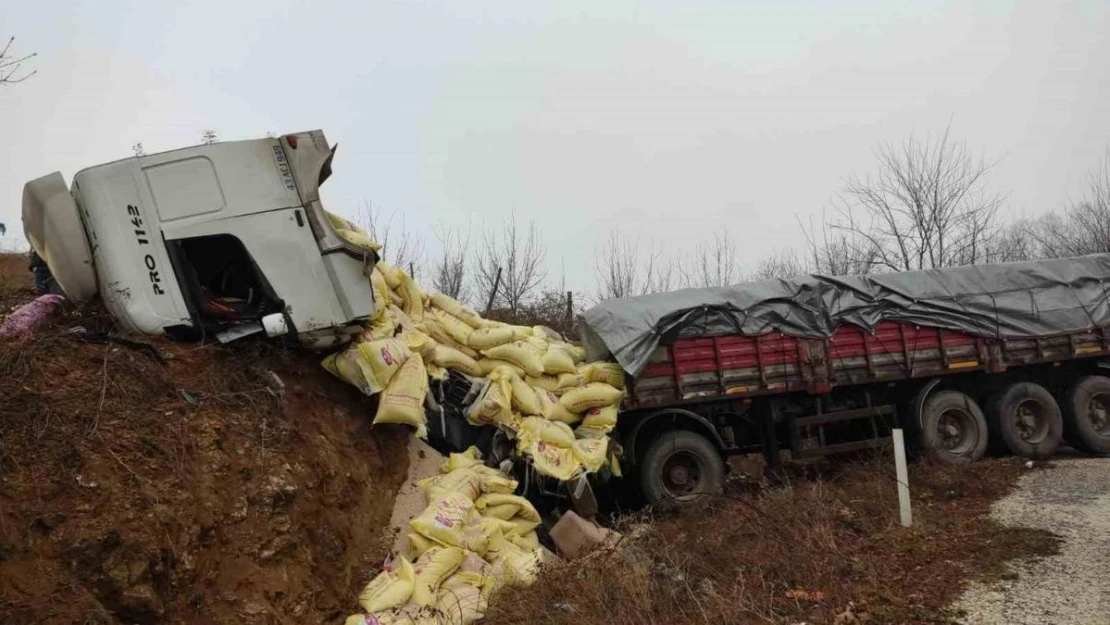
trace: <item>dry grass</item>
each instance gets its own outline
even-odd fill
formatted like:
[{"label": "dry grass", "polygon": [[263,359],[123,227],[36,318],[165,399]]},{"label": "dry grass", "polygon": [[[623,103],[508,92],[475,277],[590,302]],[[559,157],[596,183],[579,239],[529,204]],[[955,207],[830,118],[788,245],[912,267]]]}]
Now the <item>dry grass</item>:
[{"label": "dry grass", "polygon": [[634,515],[621,521],[627,537],[619,548],[578,562],[560,563],[547,569],[534,589],[502,595],[486,621],[491,624],[530,623],[581,625],[596,623],[643,625],[654,623],[948,623],[954,616],[944,609],[970,579],[1004,576],[1008,559],[1053,552],[1057,540],[1046,533],[1002,528],[985,517],[991,503],[1007,492],[1023,469],[1016,459],[985,461],[966,468],[915,466],[912,475],[916,524],[908,530],[897,525],[896,485],[883,464],[868,462],[848,466],[835,475],[760,492],[737,492],[707,503],[701,509],[649,519]]}]

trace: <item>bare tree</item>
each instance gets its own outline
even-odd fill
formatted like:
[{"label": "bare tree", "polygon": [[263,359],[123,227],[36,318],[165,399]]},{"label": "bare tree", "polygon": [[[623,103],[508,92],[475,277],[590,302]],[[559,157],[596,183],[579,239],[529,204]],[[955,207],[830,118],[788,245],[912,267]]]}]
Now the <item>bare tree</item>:
[{"label": "bare tree", "polygon": [[622,237],[615,231],[610,234],[608,246],[599,254],[595,254],[595,275],[598,282],[598,300],[604,300],[628,297],[636,294],[639,286],[637,247],[634,241]]},{"label": "bare tree", "polygon": [[20,56],[11,52],[11,48],[14,42],[14,37],[12,35],[0,51],[0,86],[14,84],[24,81],[37,73],[37,70],[23,71],[22,64],[37,56],[37,53],[32,53]]},{"label": "bare tree", "polygon": [[380,253],[382,260],[411,273],[414,279],[424,260],[424,244],[416,234],[407,229],[403,215],[398,218],[397,211],[392,211],[385,217],[380,208],[365,200],[355,222],[368,233],[369,237],[382,246]]},{"label": "bare tree", "polygon": [[202,144],[207,145],[213,144],[218,141],[218,139],[216,131],[212,129],[207,129],[202,131],[201,136],[202,140]]},{"label": "bare tree", "polygon": [[989,243],[984,261],[992,263],[1009,262],[1032,260],[1043,256],[1042,249],[1037,240],[1038,220],[1019,219],[1001,227]]},{"label": "bare tree", "polygon": [[869,273],[876,265],[877,253],[869,241],[832,228],[823,216],[820,229],[815,229],[812,220],[808,226],[798,222],[806,241],[806,253],[808,257],[808,265],[814,273],[830,276],[855,275]]},{"label": "bare tree", "polygon": [[663,248],[653,241],[645,248],[640,240],[622,237],[619,232],[613,231],[610,236],[607,246],[599,253],[595,255],[595,274],[598,284],[597,300],[602,300],[669,291],[675,284],[676,264],[663,256]]},{"label": "bare tree", "polygon": [[1044,254],[1050,257],[1072,256],[1104,252],[1110,252],[1110,150],[1099,167],[1089,175],[1086,188],[1079,201],[1072,204],[1063,216],[1047,216],[1040,221],[1038,231]]},{"label": "bare tree", "polygon": [[145,150],[141,142],[136,142],[132,147],[134,154],[136,158],[142,157],[146,155]]},{"label": "bare tree", "polygon": [[468,226],[465,234],[457,230],[444,228],[436,230],[436,236],[443,248],[443,254],[440,260],[435,266],[432,280],[434,288],[440,292],[461,301],[466,301],[469,295],[466,282],[467,272],[467,257],[470,241],[470,231]]},{"label": "bare tree", "polygon": [[948,126],[940,135],[919,140],[911,136],[899,147],[884,145],[875,150],[880,166],[875,175],[849,176],[843,191],[834,201],[840,218],[830,226],[848,236],[842,242],[858,258],[863,251],[874,254],[874,268],[898,271],[976,263],[985,260],[991,237],[997,233],[996,213],[1004,198],[985,189],[985,180],[992,167],[981,155],[973,155],[965,143],[952,140]]},{"label": "bare tree", "polygon": [[735,247],[728,230],[723,228],[715,232],[711,240],[697,245],[690,260],[686,263],[679,263],[680,278],[682,286],[691,287],[702,287],[725,286],[735,284],[741,278]]},{"label": "bare tree", "polygon": [[809,271],[804,260],[793,250],[784,250],[775,252],[761,260],[757,265],[755,271],[750,275],[750,280],[766,280],[778,278],[788,278],[805,274]]},{"label": "bare tree", "polygon": [[525,229],[519,229],[514,215],[498,230],[488,231],[484,234],[482,247],[476,256],[473,269],[476,296],[485,299],[492,299],[495,307],[503,307],[514,315],[523,304],[536,294],[546,275],[544,264],[546,252],[535,223],[531,220]]}]

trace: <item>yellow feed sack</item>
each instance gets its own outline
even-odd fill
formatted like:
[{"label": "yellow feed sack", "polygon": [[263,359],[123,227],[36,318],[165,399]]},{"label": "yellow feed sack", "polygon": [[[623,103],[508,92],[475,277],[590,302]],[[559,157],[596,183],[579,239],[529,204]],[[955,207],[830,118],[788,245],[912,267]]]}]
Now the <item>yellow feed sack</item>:
[{"label": "yellow feed sack", "polygon": [[413,593],[415,581],[414,569],[408,560],[402,557],[393,563],[392,567],[385,570],[372,580],[361,592],[358,599],[360,607],[368,613],[373,613],[397,607],[406,603]]},{"label": "yellow feed sack", "polygon": [[416,532],[409,531],[407,534],[409,556],[413,559],[419,558],[425,552],[437,544]]},{"label": "yellow feed sack", "polygon": [[491,379],[480,399],[474,402],[466,414],[467,420],[474,425],[507,425],[514,419],[511,410],[511,386],[508,379]]},{"label": "yellow feed sack", "polygon": [[528,552],[532,552],[540,549],[541,545],[535,530],[520,534],[512,534],[505,536],[509,541],[516,546]]},{"label": "yellow feed sack", "polygon": [[367,342],[390,338],[396,334],[398,324],[397,320],[392,311],[398,309],[391,307],[387,309],[370,324],[366,326],[360,337],[363,342]]},{"label": "yellow feed sack", "polygon": [[521,448],[523,453],[531,457],[533,466],[539,473],[564,481],[570,480],[582,470],[581,465],[576,456],[573,449],[563,447],[541,441],[537,441]]},{"label": "yellow feed sack", "polygon": [[525,375],[523,369],[510,362],[502,360],[487,358],[483,358],[477,362],[484,376],[488,376],[495,370],[502,367],[506,368],[523,377]]},{"label": "yellow feed sack", "polygon": [[377,318],[387,309],[391,302],[390,289],[380,269],[376,266],[371,272],[370,281],[375,302],[375,309],[374,317]]},{"label": "yellow feed sack", "polygon": [[449,376],[447,369],[431,362],[426,362],[425,368],[429,377],[434,380],[441,381],[446,380]]},{"label": "yellow feed sack", "polygon": [[333,229],[337,230],[350,229],[356,228],[357,226],[348,220],[330,211],[324,210],[325,215]]},{"label": "yellow feed sack", "polygon": [[482,371],[477,362],[465,354],[454,348],[443,344],[437,344],[434,348],[432,357],[432,361],[436,364],[445,368],[459,371],[468,375],[475,376],[482,376]]},{"label": "yellow feed sack", "polygon": [[612,427],[597,427],[581,425],[575,429],[576,436],[580,439],[592,439],[605,437],[612,431]]},{"label": "yellow feed sack", "polygon": [[423,607],[435,605],[437,593],[442,582],[456,570],[464,558],[464,553],[462,549],[454,547],[432,547],[425,552],[413,566],[414,574],[414,589],[409,600],[411,604]]},{"label": "yellow feed sack", "polygon": [[433,502],[450,494],[462,494],[472,501],[478,497],[481,492],[482,475],[479,471],[480,467],[467,467],[453,470],[447,473],[423,479],[417,483],[418,488],[424,491],[429,502]]},{"label": "yellow feed sack", "polygon": [[543,356],[542,361],[545,373],[550,374],[573,373],[577,373],[577,369],[573,360],[569,353],[561,347],[555,344],[551,344]]},{"label": "yellow feed sack", "polygon": [[440,467],[440,473],[448,473],[457,469],[464,469],[482,465],[481,453],[474,445],[463,452],[459,453],[450,453],[447,459]]},{"label": "yellow feed sack", "polygon": [[471,332],[467,341],[467,345],[472,348],[479,350],[484,350],[499,346],[513,341],[513,333],[511,328],[506,327],[489,327],[476,329]]},{"label": "yellow feed sack", "polygon": [[583,416],[572,412],[560,403],[555,403],[547,409],[543,416],[549,420],[570,425],[574,425],[582,421]]},{"label": "yellow feed sack", "polygon": [[591,408],[584,413],[582,423],[582,427],[594,429],[601,429],[608,428],[609,431],[616,425],[618,416],[618,409],[616,405]]},{"label": "yellow feed sack", "polygon": [[514,409],[524,415],[542,415],[542,405],[536,390],[525,382],[522,377],[506,369],[508,373],[507,377],[510,383],[511,391],[511,404]]},{"label": "yellow feed sack", "polygon": [[480,587],[469,585],[458,585],[440,591],[435,607],[440,623],[449,623],[453,625],[470,625],[484,616],[487,604]]},{"label": "yellow feed sack", "polygon": [[541,389],[554,392],[558,390],[558,377],[549,375],[533,376],[525,375],[525,381],[532,386]]},{"label": "yellow feed sack", "polygon": [[515,545],[503,536],[495,535],[491,541],[487,556],[489,560],[495,567],[499,564],[503,566],[504,584],[511,586],[528,586],[535,582],[536,576],[541,560],[542,550],[526,551]]},{"label": "yellow feed sack", "polygon": [[575,345],[568,345],[566,349],[576,363],[580,363],[586,360],[587,355],[586,351],[583,347]]},{"label": "yellow feed sack", "polygon": [[583,387],[572,389],[563,394],[560,399],[560,404],[572,412],[582,414],[591,408],[615,405],[619,402],[624,392],[610,385],[602,383],[589,383]]},{"label": "yellow feed sack", "polygon": [[595,382],[604,383],[618,389],[625,389],[625,376],[623,368],[617,363],[607,362],[595,362],[584,365],[578,369],[586,382]]},{"label": "yellow feed sack", "polygon": [[538,417],[525,417],[520,422],[517,433],[521,444],[526,444],[535,441],[570,449],[573,445],[575,440],[574,434],[570,427],[564,423],[554,422]]},{"label": "yellow feed sack", "polygon": [[441,293],[437,292],[430,294],[429,298],[433,306],[449,314],[462,321],[471,327],[476,329],[483,326],[483,320],[476,312],[450,297]]},{"label": "yellow feed sack", "polygon": [[583,384],[581,377],[576,373],[565,373],[560,375],[525,376],[525,381],[534,387],[554,392],[560,394]]},{"label": "yellow feed sack", "polygon": [[399,336],[405,343],[412,352],[421,354],[426,360],[433,356],[433,353],[437,344],[429,335],[417,329],[413,328],[402,332]]},{"label": "yellow feed sack", "polygon": [[543,338],[550,342],[562,342],[564,340],[561,334],[555,330],[549,327],[540,325],[532,326],[532,335],[538,337]]},{"label": "yellow feed sack", "polygon": [[451,338],[460,345],[467,345],[470,337],[474,331],[471,327],[459,319],[448,313],[432,308],[432,314],[438,323]]},{"label": "yellow feed sack", "polygon": [[383,276],[390,290],[395,290],[399,288],[403,280],[404,272],[400,269],[384,262],[379,262],[376,266]]},{"label": "yellow feed sack", "polygon": [[552,391],[544,389],[533,387],[540,405],[540,410],[539,415],[546,418],[553,408],[553,407],[558,405],[558,398]]},{"label": "yellow feed sack", "polygon": [[484,516],[507,521],[518,519],[533,524],[522,531],[520,523],[516,527],[516,534],[524,533],[533,529],[539,525],[541,521],[540,515],[531,503],[523,497],[510,494],[484,494],[475,501],[475,508]]},{"label": "yellow feed sack", "polygon": [[532,328],[524,326],[509,325],[513,332],[514,340],[523,340],[533,336]]},{"label": "yellow feed sack", "polygon": [[593,439],[577,439],[574,446],[575,456],[582,465],[586,468],[588,472],[595,472],[601,468],[605,463],[607,458],[609,438],[597,438]]},{"label": "yellow feed sack", "polygon": [[346,241],[351,244],[362,248],[366,248],[376,252],[381,250],[382,246],[378,243],[374,241],[366,234],[359,231],[347,229],[337,230],[337,234]]},{"label": "yellow feed sack", "polygon": [[445,546],[461,547],[464,539],[463,530],[468,520],[473,513],[473,501],[464,493],[449,493],[434,501],[416,518],[409,524],[412,529],[425,537]]},{"label": "yellow feed sack", "polygon": [[358,351],[356,346],[338,353],[332,354],[324,358],[321,364],[329,373],[354,386],[365,394],[369,395],[378,391],[373,391],[367,380],[368,376],[362,369],[368,368]]},{"label": "yellow feed sack", "polygon": [[400,308],[396,305],[391,305],[389,308],[389,312],[398,326],[405,330],[414,329],[420,329],[414,321]]},{"label": "yellow feed sack", "polygon": [[570,390],[583,385],[584,381],[581,375],[576,372],[574,373],[562,373],[558,374],[556,392],[566,392]]},{"label": "yellow feed sack", "polygon": [[489,542],[494,534],[511,534],[516,532],[516,526],[509,521],[491,517],[474,515],[463,530],[462,547],[483,557],[486,553]]},{"label": "yellow feed sack", "polygon": [[486,357],[509,361],[524,370],[527,375],[540,376],[543,372],[543,366],[541,353],[535,346],[523,341],[516,341],[492,348],[483,352]]},{"label": "yellow feed sack", "polygon": [[384,390],[403,365],[409,359],[411,352],[403,340],[396,338],[387,338],[359,344],[357,348],[360,355],[366,366],[363,371],[368,372],[367,383],[371,390],[371,395]]},{"label": "yellow feed sack", "polygon": [[402,300],[402,304],[401,309],[415,322],[419,321],[424,317],[423,300],[423,295],[411,277],[404,272],[400,272],[402,278],[400,287],[396,289]]},{"label": "yellow feed sack", "polygon": [[431,315],[427,315],[417,327],[433,338],[438,344],[450,347],[472,359],[479,357],[478,352],[464,345],[460,344],[451,337],[437,320]]},{"label": "yellow feed sack", "polygon": [[403,423],[414,427],[419,438],[426,438],[424,402],[428,387],[428,377],[420,354],[411,354],[380,396],[378,410],[372,423]]}]

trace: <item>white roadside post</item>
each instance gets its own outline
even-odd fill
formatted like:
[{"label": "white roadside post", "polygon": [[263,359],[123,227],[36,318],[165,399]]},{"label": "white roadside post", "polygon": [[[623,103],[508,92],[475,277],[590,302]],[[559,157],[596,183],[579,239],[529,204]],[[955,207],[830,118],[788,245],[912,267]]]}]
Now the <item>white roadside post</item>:
[{"label": "white roadside post", "polygon": [[903,429],[896,427],[893,431],[893,440],[898,488],[898,493],[900,512],[900,522],[903,527],[909,527],[912,523],[912,515],[908,481],[908,476]]}]

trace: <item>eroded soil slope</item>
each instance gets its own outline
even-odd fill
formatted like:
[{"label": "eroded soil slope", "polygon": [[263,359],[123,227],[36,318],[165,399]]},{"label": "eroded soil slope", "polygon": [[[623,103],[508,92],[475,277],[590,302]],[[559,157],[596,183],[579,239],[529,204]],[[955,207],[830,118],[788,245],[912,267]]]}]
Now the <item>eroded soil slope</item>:
[{"label": "eroded soil slope", "polygon": [[[0,345],[0,623],[320,623],[342,619],[388,549],[388,524],[393,498],[406,469],[406,430],[369,427],[372,403],[319,368],[317,356],[255,343],[223,347],[187,345],[136,337],[154,349],[102,339],[111,322],[95,311],[70,312],[55,327]],[[30,293],[19,276],[2,282],[5,304]]]}]

